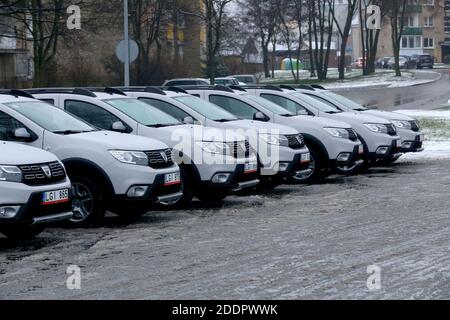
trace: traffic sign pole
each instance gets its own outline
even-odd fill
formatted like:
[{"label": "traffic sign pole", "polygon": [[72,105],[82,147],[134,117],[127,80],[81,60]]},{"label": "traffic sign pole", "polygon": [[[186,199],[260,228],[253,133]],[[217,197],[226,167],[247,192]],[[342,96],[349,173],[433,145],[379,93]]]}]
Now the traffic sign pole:
[{"label": "traffic sign pole", "polygon": [[124,86],[128,87],[129,85],[130,87],[130,58],[129,49],[130,51],[129,44],[129,27],[128,20],[129,16],[128,9],[128,0],[124,0],[124,37],[126,45],[125,55],[124,70]]}]

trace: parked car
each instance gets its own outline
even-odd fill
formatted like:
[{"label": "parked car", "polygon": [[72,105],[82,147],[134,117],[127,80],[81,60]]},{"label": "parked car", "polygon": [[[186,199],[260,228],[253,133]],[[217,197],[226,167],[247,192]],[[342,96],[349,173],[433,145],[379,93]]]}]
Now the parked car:
[{"label": "parked car", "polygon": [[184,85],[208,85],[210,84],[208,80],[200,78],[179,78],[181,79],[176,79],[168,80],[163,83],[163,87],[181,86]]},{"label": "parked car", "polygon": [[[185,124],[175,118],[144,102],[129,96],[122,90],[115,88],[107,88],[103,91],[97,90],[90,90],[90,95],[77,95],[70,91],[61,93],[57,90],[53,94],[51,89],[40,90],[46,93],[34,94],[36,98],[45,100],[52,99],[58,107],[98,128],[106,130],[112,128],[119,132],[148,137],[154,137],[163,142],[174,149],[174,155],[183,154],[179,161],[175,161],[180,165],[183,184],[183,197],[165,205],[188,205],[195,196],[203,201],[220,201],[230,195],[231,191],[254,187],[259,183],[256,175],[257,167],[257,161],[244,136],[228,137],[225,132],[214,131],[210,128],[200,128],[194,124]],[[219,155],[226,152],[224,159],[219,159]],[[178,132],[178,139],[173,135]]]},{"label": "parked car", "polygon": [[13,130],[7,130],[9,120],[0,110],[0,232],[11,239],[20,240],[28,240],[43,231],[45,226],[53,222],[69,220],[73,217],[71,199],[71,183],[66,174],[64,166],[53,154],[39,149],[21,145],[17,143],[6,142],[4,141],[18,139],[26,134],[23,128],[18,127]]},{"label": "parked car", "polygon": [[[268,123],[276,123],[292,127],[302,133],[306,145],[310,151],[311,159],[307,165],[309,170],[302,170],[290,179],[295,182],[312,182],[322,177],[330,171],[345,174],[353,174],[357,172],[362,162],[360,155],[363,151],[362,145],[349,125],[342,122],[302,116],[297,115],[265,99],[252,95],[245,90],[237,87],[232,87],[227,90],[222,90],[191,90],[187,91],[192,94],[200,94],[202,98],[217,105],[240,118],[251,120],[259,117],[260,121]],[[332,136],[328,130],[339,131],[343,134],[339,137]],[[296,161],[301,169],[306,167],[301,165],[302,161]]]},{"label": "parked car", "polygon": [[[4,133],[2,140],[21,143],[49,151],[58,157],[64,164],[73,187],[73,216],[70,221],[75,225],[89,225],[99,222],[107,210],[122,216],[128,217],[147,212],[152,204],[181,197],[180,172],[178,167],[168,156],[172,151],[163,143],[149,138],[135,137],[108,131],[101,131],[58,108],[42,101],[36,100],[28,93],[21,91],[14,91],[9,95],[1,95],[0,100],[0,113],[2,120],[0,128]],[[78,95],[90,95],[93,93],[77,90]],[[178,186],[175,190],[174,183]]]},{"label": "parked car", "polygon": [[352,112],[344,112],[307,95],[310,90],[306,89],[296,89],[288,87],[280,88],[262,88],[247,90],[253,94],[269,100],[296,114],[301,114],[341,121],[350,124],[365,147],[363,156],[366,166],[382,160],[393,160],[401,157],[401,140],[394,125],[387,120],[370,115],[360,114]]},{"label": "parked car", "polygon": [[251,84],[258,84],[259,82],[256,76],[251,74],[244,74],[240,75],[231,75],[230,78],[234,78],[238,80],[240,82],[248,85]]},{"label": "parked car", "polygon": [[368,114],[388,120],[395,126],[402,141],[401,152],[405,153],[416,152],[420,152],[424,150],[423,145],[425,138],[424,134],[421,131],[419,122],[414,118],[395,112],[389,112],[369,109],[345,97],[330,91],[322,89],[311,87],[310,91],[303,91],[308,95],[343,111],[356,112],[363,114]]},{"label": "parked car", "polygon": [[431,55],[427,54],[422,54],[424,55],[415,55],[413,58],[416,64],[417,69],[429,68],[432,69],[434,68],[434,59]]},{"label": "parked car", "polygon": [[391,57],[381,57],[383,58],[379,58],[376,62],[376,68],[383,69],[389,69],[389,61],[393,58]]},{"label": "parked car", "polygon": [[[199,98],[200,94],[190,94],[183,89],[175,88],[171,91],[164,91],[153,88],[130,88],[127,94],[137,98],[170,114],[180,120],[190,118],[204,126],[232,130],[241,130],[247,133],[251,145],[257,154],[260,165],[259,170],[259,178],[263,187],[274,187],[282,183],[283,178],[308,169],[309,152],[305,147],[301,134],[296,130],[289,127],[252,120],[241,119],[217,106]],[[275,144],[279,149],[279,159],[271,158],[269,152]],[[271,131],[278,132],[272,136]]]},{"label": "parked car", "polygon": [[226,77],[224,78],[216,78],[215,80],[215,84],[218,85],[224,86],[241,85],[245,85],[245,83],[241,83],[240,81],[235,78],[230,77]]},{"label": "parked car", "polygon": [[[401,69],[415,69],[416,67],[416,62],[408,56],[400,56],[399,59],[399,65]],[[389,59],[388,64],[388,68],[390,69],[394,69],[395,67],[395,58],[393,57]]]}]

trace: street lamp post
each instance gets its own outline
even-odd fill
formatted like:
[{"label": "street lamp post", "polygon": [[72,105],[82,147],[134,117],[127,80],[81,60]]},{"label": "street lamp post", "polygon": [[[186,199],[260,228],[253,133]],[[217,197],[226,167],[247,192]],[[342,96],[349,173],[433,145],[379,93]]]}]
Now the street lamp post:
[{"label": "street lamp post", "polygon": [[124,71],[124,84],[126,87],[130,85],[130,54],[129,33],[129,25],[128,21],[129,17],[128,8],[128,0],[124,0],[124,38],[126,46],[125,54]]}]

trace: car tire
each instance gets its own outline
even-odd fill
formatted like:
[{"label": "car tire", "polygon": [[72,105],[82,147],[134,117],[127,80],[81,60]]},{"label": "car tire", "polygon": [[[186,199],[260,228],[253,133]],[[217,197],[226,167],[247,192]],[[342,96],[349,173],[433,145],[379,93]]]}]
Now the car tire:
[{"label": "car tire", "polygon": [[299,176],[289,177],[288,181],[295,184],[308,184],[317,182],[323,180],[326,176],[326,168],[324,159],[320,155],[313,147],[307,146],[310,150],[311,160],[309,168],[313,171],[309,175],[303,176]]},{"label": "car tire", "polygon": [[98,225],[104,217],[106,212],[105,199],[105,193],[102,189],[97,181],[78,175],[74,175],[70,177],[72,182],[73,198],[73,208],[74,214],[73,218],[69,221],[69,225],[73,227],[89,227]]},{"label": "car tire", "polygon": [[1,228],[0,233],[4,234],[7,238],[13,241],[26,241],[31,240],[38,235],[44,230],[44,226],[18,226],[16,227],[10,227],[6,229],[2,229]]}]

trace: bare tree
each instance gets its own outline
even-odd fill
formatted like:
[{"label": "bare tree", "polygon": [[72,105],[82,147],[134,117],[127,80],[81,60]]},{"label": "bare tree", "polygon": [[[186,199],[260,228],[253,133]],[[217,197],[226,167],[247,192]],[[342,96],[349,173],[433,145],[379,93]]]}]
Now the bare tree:
[{"label": "bare tree", "polygon": [[393,52],[395,60],[395,70],[396,76],[401,77],[401,72],[399,64],[400,51],[400,47],[402,36],[404,31],[405,23],[405,15],[407,3],[407,0],[384,0],[386,4],[388,12],[387,14],[390,20],[391,27],[392,31],[391,36],[392,38]]},{"label": "bare tree", "polygon": [[341,25],[341,21],[339,21],[335,8],[335,0],[328,0],[331,12],[332,17],[338,31],[339,35],[341,39],[340,54],[338,67],[339,73],[339,79],[342,80],[345,78],[345,71],[346,55],[347,43],[351,32],[352,22],[357,11],[358,5],[358,0],[347,0],[347,7],[345,21],[343,25]]}]

